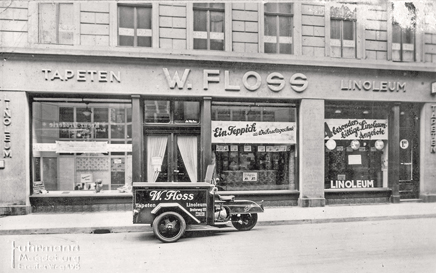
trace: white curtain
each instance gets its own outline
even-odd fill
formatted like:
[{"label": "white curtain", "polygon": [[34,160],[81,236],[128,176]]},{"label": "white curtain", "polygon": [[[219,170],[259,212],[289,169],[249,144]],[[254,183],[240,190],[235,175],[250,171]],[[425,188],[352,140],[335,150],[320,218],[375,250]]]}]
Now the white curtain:
[{"label": "white curtain", "polygon": [[[147,176],[148,182],[155,182],[161,170],[162,163],[165,153],[167,145],[168,137],[166,136],[148,136],[147,139]],[[154,163],[158,163],[158,165],[151,165]],[[157,162],[158,159],[161,162]]]},{"label": "white curtain", "polygon": [[197,137],[193,136],[178,136],[177,141],[178,146],[187,171],[190,178],[191,182],[197,182]]}]

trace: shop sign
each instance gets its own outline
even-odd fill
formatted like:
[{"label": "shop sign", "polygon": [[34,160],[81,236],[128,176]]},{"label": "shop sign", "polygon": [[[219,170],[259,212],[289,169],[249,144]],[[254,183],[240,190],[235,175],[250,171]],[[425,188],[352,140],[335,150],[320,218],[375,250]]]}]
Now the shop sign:
[{"label": "shop sign", "polygon": [[348,139],[350,140],[357,139],[388,140],[388,124],[387,120],[381,119],[382,120],[368,119],[325,119],[325,139],[331,139],[342,140]]},{"label": "shop sign", "polygon": [[[296,92],[300,93],[307,89],[308,83],[307,77],[301,73],[296,73],[289,76],[288,81],[284,75],[278,72],[273,72],[267,75],[266,79],[262,79],[261,75],[255,71],[247,71],[242,77],[242,85],[248,90],[253,92],[258,90],[265,80],[269,89],[274,92],[279,92],[284,89],[288,82],[291,89]],[[163,68],[164,75],[170,89],[174,89],[176,86],[180,89],[184,89],[186,84],[186,88],[189,90],[193,88],[192,83],[188,83],[188,76],[190,72],[190,69],[185,69],[181,79],[180,78],[177,71],[171,76],[168,68]],[[220,70],[203,70],[203,90],[209,90],[209,83],[220,83]],[[224,87],[225,91],[237,92],[241,90],[241,85],[232,84],[232,82],[230,71],[224,70]]]},{"label": "shop sign", "polygon": [[243,181],[250,182],[250,181],[255,182],[258,180],[258,177],[256,172],[244,172],[243,175]]},{"label": "shop sign", "polygon": [[341,80],[341,91],[358,91],[365,90],[363,91],[382,92],[406,92],[406,83],[386,81],[367,81],[347,80]]},{"label": "shop sign", "polygon": [[[74,151],[77,153],[96,153],[119,152],[132,152],[132,144],[106,144],[104,150],[93,149],[89,149],[85,152],[80,152]],[[67,153],[71,152],[61,150],[64,148],[63,144],[59,145],[56,143],[32,143],[33,152],[46,152]],[[67,142],[73,145],[78,145],[77,150],[83,150],[84,145],[77,141],[78,142]],[[87,143],[98,143],[96,142],[84,142]],[[69,150],[74,150],[74,148],[70,148]],[[87,145],[95,146],[91,144]]]},{"label": "shop sign", "polygon": [[56,141],[56,153],[108,153],[109,151],[107,147],[107,142],[72,142],[60,141]]},{"label": "shop sign", "polygon": [[349,188],[374,188],[374,180],[331,180],[330,183],[330,185],[332,189]]},{"label": "shop sign", "polygon": [[115,72],[113,71],[86,70],[75,70],[67,69],[63,70],[41,69],[44,74],[44,78],[47,82],[48,80],[53,81],[57,80],[62,81],[75,80],[79,82],[95,82],[93,81],[100,82],[116,82],[120,83],[121,81],[120,71]]},{"label": "shop sign", "polygon": [[400,147],[403,149],[407,149],[409,147],[409,143],[407,139],[402,139],[400,142]]},{"label": "shop sign", "polygon": [[431,124],[430,128],[431,140],[431,153],[436,153],[436,105],[431,105],[432,114],[430,120]]},{"label": "shop sign", "polygon": [[296,143],[296,126],[295,122],[254,122],[232,121],[212,121],[212,143],[272,143],[270,144],[281,143],[291,144]]},{"label": "shop sign", "polygon": [[[3,117],[4,132],[3,149],[3,158],[10,158],[12,157],[11,148],[11,136],[10,127],[12,123],[12,113],[10,107],[9,109],[9,104],[10,100],[8,99],[4,99],[5,105],[4,103],[5,107]],[[5,166],[1,167],[4,168],[4,167]]]}]

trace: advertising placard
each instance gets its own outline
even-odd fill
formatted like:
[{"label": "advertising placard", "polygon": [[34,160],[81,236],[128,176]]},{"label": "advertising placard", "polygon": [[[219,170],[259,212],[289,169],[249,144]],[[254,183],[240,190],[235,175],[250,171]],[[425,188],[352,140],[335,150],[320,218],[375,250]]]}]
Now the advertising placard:
[{"label": "advertising placard", "polygon": [[327,119],[325,121],[325,139],[344,140],[351,140],[355,139],[364,140],[388,140],[388,121],[384,119]]},{"label": "advertising placard", "polygon": [[139,210],[150,211],[157,207],[159,204],[166,203],[177,203],[196,219],[203,223],[206,222],[207,212],[207,190],[181,189],[169,189],[155,188],[151,188],[143,191],[136,191],[135,202],[135,209]]},{"label": "advertising placard", "polygon": [[292,144],[296,143],[296,122],[257,122],[253,121],[249,122],[241,121],[212,121],[212,143],[269,143],[274,144],[281,143]]}]

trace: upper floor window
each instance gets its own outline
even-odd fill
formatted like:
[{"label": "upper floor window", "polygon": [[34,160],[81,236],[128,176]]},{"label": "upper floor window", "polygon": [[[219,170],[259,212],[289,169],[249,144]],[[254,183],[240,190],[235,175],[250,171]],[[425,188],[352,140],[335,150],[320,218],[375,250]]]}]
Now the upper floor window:
[{"label": "upper floor window", "polygon": [[152,7],[150,3],[146,5],[128,6],[120,5],[118,8],[118,45],[122,46],[145,47],[152,47]]},{"label": "upper floor window", "polygon": [[46,44],[52,44],[73,45],[74,41],[74,33],[75,29],[74,24],[74,9],[72,3],[39,3],[39,42]]},{"label": "upper floor window", "polygon": [[268,3],[264,5],[265,9],[264,16],[264,53],[293,54],[293,30],[293,11],[291,3]]},{"label": "upper floor window", "polygon": [[393,17],[392,40],[392,61],[415,61],[415,33],[416,19],[415,6],[411,3],[398,2],[393,2]]},{"label": "upper floor window", "polygon": [[332,6],[330,13],[331,18],[330,27],[330,57],[352,58],[356,58],[356,7],[350,6],[340,5],[342,6]]},{"label": "upper floor window", "polygon": [[193,3],[194,19],[194,31],[193,35],[194,41],[194,49],[215,50],[224,50],[224,42],[225,20],[224,16],[225,12],[225,7],[224,3]]}]

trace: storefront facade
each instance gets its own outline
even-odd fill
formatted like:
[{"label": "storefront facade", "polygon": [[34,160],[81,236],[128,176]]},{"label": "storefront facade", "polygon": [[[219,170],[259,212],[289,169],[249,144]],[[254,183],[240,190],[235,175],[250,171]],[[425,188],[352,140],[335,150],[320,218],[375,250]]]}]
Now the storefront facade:
[{"label": "storefront facade", "polygon": [[[66,52],[55,48],[46,53],[41,47],[5,52],[1,78],[0,109],[3,119],[0,128],[2,137],[0,165],[2,214],[15,214],[35,212],[53,212],[130,210],[132,197],[129,188],[133,182],[204,182],[207,166],[215,163],[218,188],[221,194],[233,194],[240,198],[265,201],[265,205],[320,206],[332,204],[352,204],[398,202],[406,200],[436,201],[435,175],[436,149],[434,134],[436,115],[434,75],[428,65],[410,65],[325,59],[309,62],[307,57],[282,59],[263,55],[251,58],[244,55],[220,54],[174,54],[169,51],[152,52],[116,51],[112,53],[96,50]],[[95,189],[95,181],[102,184],[101,191]]]}]

